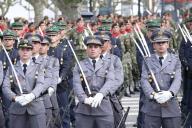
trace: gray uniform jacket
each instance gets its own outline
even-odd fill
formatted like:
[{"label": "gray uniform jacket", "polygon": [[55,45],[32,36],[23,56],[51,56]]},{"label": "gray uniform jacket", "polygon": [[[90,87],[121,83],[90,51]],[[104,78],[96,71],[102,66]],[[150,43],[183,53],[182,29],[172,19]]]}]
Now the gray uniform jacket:
[{"label": "gray uniform jacket", "polygon": [[[56,58],[51,56],[47,56],[43,59],[43,63],[45,68],[45,76],[48,75],[48,77],[45,78],[49,78],[44,81],[46,81],[45,83],[47,84],[47,88],[46,90],[50,87],[54,88],[54,89],[56,93],[58,79],[59,77],[59,60]],[[47,94],[48,95],[44,95],[44,102],[45,108],[50,108],[56,106],[57,108],[58,104],[57,101],[52,100],[52,98]],[[55,94],[51,95],[54,96],[55,96]],[[51,76],[50,78],[49,76],[50,74]]]},{"label": "gray uniform jacket", "polygon": [[2,61],[0,61],[0,85],[2,85],[3,79],[3,68]]},{"label": "gray uniform jacket", "polygon": [[113,95],[118,88],[123,84],[124,80],[123,68],[120,58],[118,56],[108,53],[102,58],[102,60],[107,61],[114,67],[115,73],[115,78],[116,86],[112,86],[110,90],[110,94]]},{"label": "gray uniform jacket", "polygon": [[[44,113],[45,112],[45,108],[43,103],[43,99],[40,97],[39,97],[43,90],[45,90],[46,87],[44,83],[45,78],[43,66],[42,68],[41,65],[37,63],[30,62],[29,66],[27,66],[27,71],[25,75],[24,75],[20,61],[14,66],[19,80],[23,91],[25,93],[32,93],[35,95],[36,99],[27,105],[23,107],[19,104],[15,102],[12,102],[10,108],[9,107],[9,112],[12,114],[23,114],[27,111],[28,113],[32,115],[36,115],[40,113]],[[3,89],[2,87],[3,92],[8,99],[11,100],[17,95],[20,95],[20,92],[15,77],[9,68],[6,74],[5,79],[3,83]],[[10,81],[10,75],[13,75],[13,82]]]},{"label": "gray uniform jacket", "polygon": [[84,72],[89,85],[90,89],[92,93],[101,93],[105,96],[104,97],[100,106],[96,108],[91,108],[91,106],[84,104],[83,103],[85,98],[88,97],[85,90],[84,90],[82,86],[82,82],[80,77],[80,73],[81,73],[78,66],[76,65],[73,72],[73,84],[74,92],[80,102],[79,103],[76,107],[75,111],[77,112],[75,113],[79,113],[87,115],[112,115],[112,110],[108,95],[110,94],[112,89],[116,86],[115,81],[115,76],[114,67],[108,61],[104,61],[101,59],[100,59],[97,61],[95,71],[92,64],[88,58],[81,61],[80,61],[83,71]]},{"label": "gray uniform jacket", "polygon": [[[168,91],[167,90],[174,92],[175,97],[178,92],[180,88],[181,84],[181,64],[179,59],[177,55],[168,53],[167,57],[164,61],[162,66],[160,65],[159,60],[154,53],[152,56],[146,59],[147,64],[149,65],[154,73],[161,91],[162,90]],[[144,62],[142,69],[141,82],[141,86],[143,90],[146,97],[144,104],[142,108],[142,111],[147,114],[152,116],[169,117],[178,117],[181,115],[179,105],[176,97],[171,98],[166,104],[162,105],[161,105],[156,102],[152,100],[150,100],[150,94],[154,91],[156,90],[155,87],[153,80],[150,84],[149,72],[147,68],[145,63]]]}]

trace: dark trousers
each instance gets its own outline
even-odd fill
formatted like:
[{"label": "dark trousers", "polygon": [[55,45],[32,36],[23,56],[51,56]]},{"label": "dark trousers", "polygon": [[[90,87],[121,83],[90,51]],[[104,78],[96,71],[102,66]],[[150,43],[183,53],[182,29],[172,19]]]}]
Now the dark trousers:
[{"label": "dark trousers", "polygon": [[145,96],[143,91],[141,87],[140,89],[140,93],[139,106],[139,110],[137,120],[137,128],[142,128],[144,118],[144,114],[141,110],[142,107],[144,103],[144,100]]},{"label": "dark trousers", "polygon": [[0,128],[5,128],[5,120],[4,115],[2,109],[2,104],[0,102]]},{"label": "dark trousers", "polygon": [[76,116],[76,120],[75,124],[77,128],[114,128],[114,119],[112,115],[106,116],[97,116],[87,115],[76,113],[75,118]]},{"label": "dark trousers", "polygon": [[70,107],[68,106],[69,102],[69,97],[68,99],[69,93],[67,90],[62,92],[57,93],[57,97],[58,103],[60,110],[60,114],[62,126],[65,128],[70,128]]},{"label": "dark trousers", "polygon": [[53,123],[52,125],[53,121],[53,117],[52,114],[53,116],[52,112],[52,108],[46,108],[46,124],[47,128],[53,128]]},{"label": "dark trousers", "polygon": [[46,118],[45,113],[40,114],[36,115],[30,115],[26,112],[25,114],[20,115],[10,114],[10,128],[46,128]]},{"label": "dark trousers", "polygon": [[179,117],[170,117],[164,118],[160,117],[152,116],[145,114],[144,118],[144,122],[143,123],[142,128],[162,128],[160,127],[165,128],[181,128],[181,118]]}]

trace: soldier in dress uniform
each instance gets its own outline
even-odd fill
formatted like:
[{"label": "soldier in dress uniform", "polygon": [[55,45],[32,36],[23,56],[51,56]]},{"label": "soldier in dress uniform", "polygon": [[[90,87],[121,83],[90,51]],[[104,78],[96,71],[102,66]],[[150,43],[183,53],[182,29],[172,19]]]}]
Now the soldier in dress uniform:
[{"label": "soldier in dress uniform", "polygon": [[[5,118],[4,118],[3,110],[2,110],[2,99],[0,98],[0,126],[1,128],[5,128]],[[0,84],[2,88],[3,76],[4,74],[3,74],[3,65],[2,65],[2,62],[0,61]],[[1,92],[2,93],[2,92]],[[2,94],[1,94],[2,95]]]},{"label": "soldier in dress uniform", "polygon": [[[102,52],[101,56],[100,56],[102,60],[107,61],[109,61],[112,65],[113,63],[114,69],[116,74],[119,74],[117,75],[115,75],[116,82],[116,86],[115,86],[114,90],[116,90],[121,87],[124,80],[124,75],[123,68],[120,58],[118,56],[111,54],[111,51],[110,51],[112,47],[111,45],[111,41],[109,36],[107,35],[103,35],[99,37],[103,40]],[[117,127],[120,121],[123,116],[123,108],[118,98],[117,97],[116,91],[115,93],[111,94],[110,93],[110,98],[111,104],[113,109],[114,121],[115,128]],[[125,128],[125,124],[124,123],[124,127],[121,128]]]},{"label": "soldier in dress uniform", "polygon": [[[158,20],[150,20],[146,22],[147,34],[146,32],[145,39],[146,40],[150,53],[152,54],[154,53],[154,49],[150,39],[153,32],[154,31],[160,28],[160,21]],[[143,124],[144,114],[141,110],[142,107],[145,100],[145,96],[141,87],[140,93],[139,108],[139,113],[137,119],[137,127],[140,128],[141,128]],[[139,70],[141,76],[142,70],[143,58],[141,54],[138,49],[137,47],[136,52],[136,57]],[[143,47],[141,47],[142,45],[139,43],[140,47],[143,51]],[[137,38],[138,43],[139,42],[138,40]]]},{"label": "soldier in dress uniform", "polygon": [[[16,71],[17,76],[20,83],[20,87],[16,80],[15,76],[13,73],[11,68],[8,69],[3,83],[3,89],[2,87],[3,92],[8,99],[12,101],[12,102],[9,108],[10,118],[10,128],[46,128],[45,106],[44,106],[42,97],[39,95],[46,89],[46,85],[44,83],[46,80],[44,76],[44,70],[39,63],[35,63],[31,60],[32,54],[32,48],[33,48],[32,44],[30,44],[28,40],[22,40],[19,44],[19,50],[18,52],[20,57],[20,61],[18,61],[14,67]],[[21,93],[20,89],[21,89],[23,93]]]},{"label": "soldier in dress uniform", "polygon": [[[142,108],[142,112],[145,113],[144,116],[143,127],[146,128],[161,128],[159,127],[168,128],[181,128],[181,113],[179,105],[176,96],[180,88],[181,84],[181,64],[178,56],[174,54],[168,52],[169,45],[169,41],[172,35],[169,31],[163,29],[159,29],[159,30],[153,32],[151,38],[155,52],[155,53],[151,55],[151,57],[146,58],[146,63],[143,63],[141,79],[141,86],[143,90],[145,95],[145,99],[144,104]],[[150,71],[148,70],[149,66],[155,75],[157,82],[158,86],[156,86],[153,79],[152,79]],[[156,88],[159,87],[160,91]]]},{"label": "soldier in dress uniform", "polygon": [[11,24],[11,30],[12,30],[16,33],[16,37],[14,47],[17,48],[18,48],[18,44],[20,41],[20,39],[22,39],[24,35],[23,34],[23,28],[24,24],[22,22],[18,21],[17,21]]},{"label": "soldier in dress uniform", "polygon": [[[61,46],[63,46],[64,50],[65,48],[67,53],[68,53],[69,58],[73,58],[73,55],[71,49],[68,44],[68,40],[71,44],[74,49],[76,48],[74,48],[74,44],[70,39],[70,42],[69,39],[69,35],[67,35],[67,34],[69,30],[67,27],[66,23],[62,21],[57,22],[56,24],[60,29],[60,40]],[[70,120],[72,124],[73,128],[75,124],[75,117],[74,110],[73,110],[75,106],[75,100],[73,91],[72,76],[72,68],[71,70],[68,74],[68,85],[69,85],[66,89],[68,90],[66,90],[68,94],[67,93],[69,102],[68,106],[70,106],[70,113],[69,111],[70,116]],[[74,67],[74,66],[70,66],[73,67]],[[74,65],[74,61],[73,64]]]},{"label": "soldier in dress uniform", "polygon": [[41,35],[37,34],[31,35],[33,34],[30,34],[25,37],[26,38],[30,41],[31,41],[32,46],[33,44],[32,57],[33,62],[39,61],[37,62],[43,61],[43,60],[39,53],[41,45],[41,44],[43,37]]},{"label": "soldier in dress uniform", "polygon": [[[14,45],[16,36],[14,32],[12,30],[8,29],[3,32],[3,40],[2,42],[5,47],[5,49],[6,49],[11,60],[13,65],[15,65],[17,62],[19,58],[18,51],[18,50],[14,48]],[[5,75],[10,64],[4,50],[1,50],[0,53],[0,60],[2,61],[3,69],[3,75],[5,78]],[[8,100],[5,96],[1,94],[2,99],[3,103],[3,109],[5,117],[6,123],[7,128],[8,126],[8,120],[9,122],[8,116],[9,118],[8,110],[9,106],[11,102],[11,101]]]},{"label": "soldier in dress uniform", "polygon": [[46,32],[46,33],[51,39],[51,41],[48,53],[49,56],[52,56],[58,59],[59,59],[59,65],[60,63],[59,72],[59,76],[57,90],[57,96],[58,102],[60,109],[61,116],[62,126],[67,128],[70,127],[70,121],[69,108],[68,103],[69,105],[68,92],[69,91],[68,89],[70,85],[68,82],[72,77],[71,73],[71,69],[73,65],[73,60],[71,51],[65,39],[65,43],[60,43],[60,36],[59,31],[60,33],[60,28],[57,26],[53,26],[49,28],[48,28]]},{"label": "soldier in dress uniform", "polygon": [[[188,121],[186,121],[186,127],[191,127],[192,125],[192,117],[191,113],[192,109],[192,96],[191,94],[192,90],[191,86],[192,80],[192,66],[191,68],[192,62],[191,56],[192,54],[192,45],[190,41],[188,39],[186,43],[184,39],[183,39],[181,43],[180,42],[179,57],[181,61],[183,72],[182,70],[183,82],[183,95],[182,99],[181,104],[182,113],[188,118]],[[185,20],[185,22],[187,27],[190,33],[191,33],[192,29],[192,18],[190,17]]]},{"label": "soldier in dress uniform", "polygon": [[88,87],[84,84],[81,71],[80,70],[78,65],[75,66],[73,73],[73,86],[75,94],[77,97],[79,101],[75,109],[76,125],[79,128],[114,128],[114,123],[113,112],[109,98],[109,95],[114,93],[116,90],[115,77],[114,73],[115,73],[113,65],[107,61],[102,60],[100,57],[102,50],[101,48],[102,44],[100,38],[94,37],[89,37],[86,41],[88,58],[84,59],[85,60],[80,61],[80,64],[87,80],[91,92],[91,96],[88,92]]},{"label": "soldier in dress uniform", "polygon": [[[18,56],[18,52],[14,47],[15,40],[16,36],[14,32],[12,30],[8,29],[4,31],[3,34],[3,43],[5,47],[5,48],[7,51],[10,57],[13,64],[17,64],[16,63],[19,57]],[[3,65],[4,74],[5,74],[7,69],[9,65],[9,63],[5,53],[3,49],[0,53],[0,60],[2,61]]]},{"label": "soldier in dress uniform", "polygon": [[45,73],[47,72],[51,72],[52,76],[48,83],[49,83],[47,88],[48,94],[44,95],[44,103],[46,110],[46,123],[48,128],[54,128],[55,123],[56,119],[55,115],[53,115],[53,111],[57,111],[57,115],[59,111],[58,106],[56,95],[57,84],[59,76],[59,62],[57,58],[50,56],[47,55],[49,47],[49,43],[51,42],[50,37],[49,39],[46,35],[43,39],[43,42],[42,40],[40,50],[39,52],[41,57],[43,57],[43,61],[45,69]]}]

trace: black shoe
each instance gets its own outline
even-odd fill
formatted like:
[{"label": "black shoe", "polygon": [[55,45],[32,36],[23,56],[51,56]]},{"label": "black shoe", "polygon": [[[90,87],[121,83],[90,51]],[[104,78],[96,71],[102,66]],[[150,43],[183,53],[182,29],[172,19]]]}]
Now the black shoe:
[{"label": "black shoe", "polygon": [[136,123],[132,125],[134,126],[132,127],[137,127],[137,123]]},{"label": "black shoe", "polygon": [[127,97],[131,97],[131,94],[127,93],[125,93],[124,96]]},{"label": "black shoe", "polygon": [[130,91],[130,94],[135,94],[135,92],[134,91]]},{"label": "black shoe", "polygon": [[135,92],[139,92],[141,90],[139,88],[135,87],[134,90]]}]

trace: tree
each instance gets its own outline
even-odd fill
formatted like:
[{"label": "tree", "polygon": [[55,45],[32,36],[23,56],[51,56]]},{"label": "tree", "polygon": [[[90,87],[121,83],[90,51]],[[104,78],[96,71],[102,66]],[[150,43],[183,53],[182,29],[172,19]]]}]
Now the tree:
[{"label": "tree", "polygon": [[16,0],[2,0],[4,1],[0,1],[0,14],[1,16],[5,16],[7,13],[10,7],[16,4]]},{"label": "tree", "polygon": [[78,9],[81,4],[82,0],[52,0],[53,4],[57,7],[58,7],[62,14],[64,16],[68,17],[70,19],[75,19],[77,18],[79,13],[78,14]]},{"label": "tree", "polygon": [[[31,3],[31,7],[32,6],[34,10],[35,18],[34,20],[37,25],[42,19],[43,17],[43,12],[45,8],[45,5],[47,5],[48,0],[26,0],[30,5]],[[20,3],[22,3],[22,0],[20,0]],[[28,8],[24,6],[27,10],[28,10]]]}]

